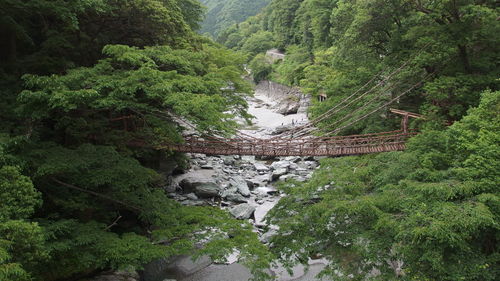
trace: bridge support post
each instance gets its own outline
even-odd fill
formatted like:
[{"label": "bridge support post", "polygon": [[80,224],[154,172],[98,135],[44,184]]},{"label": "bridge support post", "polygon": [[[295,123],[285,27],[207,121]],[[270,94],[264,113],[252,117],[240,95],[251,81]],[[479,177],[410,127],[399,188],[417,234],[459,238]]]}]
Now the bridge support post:
[{"label": "bridge support post", "polygon": [[407,133],[408,131],[408,126],[409,116],[406,114],[405,114],[402,119],[401,124],[401,128],[404,133]]},{"label": "bridge support post", "polygon": [[419,114],[414,113],[396,109],[392,109],[391,107],[390,111],[395,114],[402,115],[403,117],[402,121],[401,122],[401,129],[403,133],[408,133],[408,125],[409,117],[415,118],[420,119],[418,118],[423,118],[423,116]]}]

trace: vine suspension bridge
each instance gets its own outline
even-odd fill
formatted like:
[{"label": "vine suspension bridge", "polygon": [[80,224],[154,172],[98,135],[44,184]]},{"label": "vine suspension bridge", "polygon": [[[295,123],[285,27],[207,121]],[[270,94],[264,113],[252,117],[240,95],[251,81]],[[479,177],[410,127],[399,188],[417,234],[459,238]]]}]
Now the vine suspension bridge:
[{"label": "vine suspension bridge", "polygon": [[[415,57],[409,59],[396,69],[381,79],[382,72],[376,75],[369,81],[355,92],[319,116],[304,125],[298,126],[278,136],[270,138],[256,138],[239,132],[235,137],[228,139],[216,136],[205,136],[201,137],[195,136],[186,137],[183,143],[161,145],[160,148],[189,153],[200,153],[210,155],[240,155],[273,156],[345,156],[404,150],[408,139],[417,134],[417,131],[408,129],[408,118],[422,118],[422,115],[395,109],[390,109],[391,112],[402,116],[401,129],[394,131],[369,134],[342,136],[335,136],[341,131],[377,112],[381,111],[399,99],[419,86],[435,73],[423,74],[420,81],[407,88],[397,95],[388,99],[383,95],[392,91],[398,84],[391,79],[406,69],[415,58]],[[333,119],[334,121],[321,129],[315,126],[323,121],[333,117],[344,109],[350,110],[349,105],[357,106],[364,97],[368,97],[368,101],[362,102],[360,106],[344,115]]]}]

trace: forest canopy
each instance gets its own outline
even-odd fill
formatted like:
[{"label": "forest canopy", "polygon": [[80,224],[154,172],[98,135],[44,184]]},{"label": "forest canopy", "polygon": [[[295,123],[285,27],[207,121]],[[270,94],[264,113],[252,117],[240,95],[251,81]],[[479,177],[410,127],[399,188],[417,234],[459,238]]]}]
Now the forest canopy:
[{"label": "forest canopy", "polygon": [[[377,107],[419,81],[430,75],[417,90],[399,100],[399,107],[427,115],[439,124],[457,121],[466,114],[468,108],[479,104],[480,93],[486,89],[497,89],[499,85],[499,41],[500,23],[498,19],[499,9],[495,1],[411,1],[273,0],[261,13],[227,29],[220,34],[217,40],[230,48],[250,54],[249,61],[264,50],[257,48],[263,45],[275,47],[286,53],[285,60],[260,66],[253,72],[261,79],[269,79],[289,85],[300,86],[303,91],[316,97],[322,93],[329,97],[326,101],[314,104],[310,111],[312,117],[320,115],[353,93],[374,77],[380,82],[405,62],[411,61],[407,67],[386,85],[384,93],[372,93],[366,99],[378,94],[385,96],[371,107]],[[375,132],[395,127],[390,118],[372,116],[343,133]],[[344,115],[361,106],[365,100],[361,100],[338,114]],[[324,120],[322,126],[337,122],[338,116]],[[266,71],[271,66],[273,71]]]},{"label": "forest canopy", "polygon": [[[264,270],[275,260],[290,268],[297,263],[307,264],[310,258],[325,257],[331,262],[322,274],[341,280],[497,280],[500,275],[500,180],[500,66],[500,8],[495,0],[355,0],[126,0],[0,0],[0,280],[21,281],[79,280],[109,270],[139,271],[147,262],[183,254],[198,256],[205,254],[220,262],[236,250],[240,253],[240,262],[249,267],[257,280],[271,279]],[[318,123],[318,135],[348,135],[397,130],[401,121],[391,115],[387,101],[395,101],[391,106],[420,114],[422,118],[409,123],[419,134],[408,142],[406,151],[323,159],[311,179],[304,182],[288,181],[280,183],[280,191],[285,195],[267,217],[267,222],[279,228],[268,247],[261,243],[250,222],[236,220],[218,207],[185,206],[166,196],[171,173],[188,168],[187,156],[165,149],[166,144],[183,142],[182,133],[194,126],[200,135],[232,136],[239,128],[235,120],[250,120],[246,99],[253,87],[244,77],[250,67],[255,82],[269,80],[297,87],[312,98],[309,118],[320,116],[365,86],[381,86]],[[265,54],[272,47],[284,53],[285,59],[272,60]],[[383,109],[357,122],[351,122],[378,108]],[[208,32],[217,42],[198,34]]]},{"label": "forest canopy", "polygon": [[270,0],[199,0],[207,9],[204,19],[201,24],[200,33],[204,34],[207,33],[214,38],[217,38],[218,34],[232,25],[245,21],[248,17],[256,15],[264,7],[269,4]]},{"label": "forest canopy", "polygon": [[[425,118],[411,121],[411,127],[420,130],[420,134],[411,140],[405,152],[395,152],[321,160],[321,166],[307,182],[284,182],[280,189],[287,194],[269,214],[267,223],[279,226],[278,234],[271,240],[271,249],[283,264],[307,263],[311,257],[324,257],[332,262],[322,274],[341,280],[497,280],[499,275],[499,220],[500,144],[499,96],[500,12],[496,1],[415,1],[273,0],[262,12],[220,33],[217,40],[228,47],[247,54],[255,82],[267,79],[299,88],[314,98],[309,113],[311,118],[323,115],[359,92],[368,94],[317,124],[323,130],[315,133],[320,136],[336,135],[330,130],[343,128],[335,134],[347,135],[399,130],[399,120],[390,114],[389,107],[397,108],[421,114]],[[285,54],[284,60],[271,60],[264,52],[270,48],[277,48]],[[408,91],[389,106],[387,102]]]},{"label": "forest canopy", "polygon": [[160,148],[167,143],[180,142],[182,129],[176,121],[180,118],[196,126],[199,131],[228,135],[236,130],[235,117],[247,118],[245,97],[252,88],[242,77],[245,58],[196,34],[204,9],[197,0],[142,0],[120,1],[108,0],[62,1],[39,0],[25,1],[0,0],[0,79],[2,95],[0,112],[0,280],[76,280],[110,269],[138,270],[153,259],[167,258],[175,255],[201,253],[193,246],[210,234],[211,240],[200,250],[219,261],[238,247],[244,259],[254,271],[265,268],[270,256],[249,225],[231,218],[228,213],[217,208],[184,206],[169,198],[164,190],[168,184],[167,177],[172,170],[187,164],[183,156]]}]

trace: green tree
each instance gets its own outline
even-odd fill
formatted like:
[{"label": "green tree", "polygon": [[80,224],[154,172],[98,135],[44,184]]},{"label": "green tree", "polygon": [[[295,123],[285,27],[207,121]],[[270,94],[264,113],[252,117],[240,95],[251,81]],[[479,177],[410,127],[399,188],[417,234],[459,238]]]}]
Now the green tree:
[{"label": "green tree", "polygon": [[263,54],[258,54],[260,55],[255,56],[249,64],[249,66],[252,71],[252,75],[255,83],[258,83],[263,80],[266,80],[271,73],[272,71],[272,66],[267,57]]},{"label": "green tree", "polygon": [[[182,254],[199,255],[208,254],[218,261],[239,248],[243,260],[260,278],[265,275],[262,270],[268,266],[271,256],[248,224],[231,218],[228,213],[217,208],[183,206],[167,197],[163,188],[167,183],[165,177],[154,170],[164,160],[182,161],[182,157],[166,149],[166,144],[182,141],[180,119],[188,119],[202,133],[229,135],[237,128],[233,116],[251,117],[246,113],[247,105],[244,98],[250,91],[250,85],[242,77],[245,58],[195,34],[192,29],[196,28],[202,11],[200,4],[194,0],[70,1],[18,1],[2,0],[0,4],[0,34],[8,40],[0,42],[0,73],[3,99],[0,103],[0,266],[0,280],[48,280],[77,279],[109,269],[139,269],[151,260]],[[194,246],[205,240],[203,250]]]},{"label": "green tree", "polygon": [[290,195],[282,199],[269,218],[269,222],[279,226],[279,234],[272,239],[273,251],[282,255],[288,261],[306,262],[308,257],[320,254],[334,261],[324,273],[334,275],[336,270],[344,275],[352,274],[355,280],[364,280],[375,267],[380,271],[380,276],[371,276],[376,280],[495,280],[499,273],[497,265],[500,257],[497,244],[499,232],[498,169],[500,165],[497,143],[500,120],[496,112],[500,104],[500,92],[483,92],[480,106],[469,111],[468,115],[445,131],[427,131],[412,140],[408,152],[397,152],[361,157],[351,157],[324,160],[321,167],[309,182],[288,184],[282,188]]},{"label": "green tree", "polygon": [[272,48],[274,44],[274,41],[272,33],[265,31],[260,31],[251,35],[245,42],[242,46],[241,48],[242,50],[251,54],[251,56],[254,56],[259,53],[264,52]]},{"label": "green tree", "polygon": [[269,4],[270,0],[201,0],[202,4],[207,7],[207,12],[200,31],[203,33],[207,32],[208,33],[215,38],[218,38],[220,33],[234,24],[241,23],[251,16],[255,16],[263,8]]}]

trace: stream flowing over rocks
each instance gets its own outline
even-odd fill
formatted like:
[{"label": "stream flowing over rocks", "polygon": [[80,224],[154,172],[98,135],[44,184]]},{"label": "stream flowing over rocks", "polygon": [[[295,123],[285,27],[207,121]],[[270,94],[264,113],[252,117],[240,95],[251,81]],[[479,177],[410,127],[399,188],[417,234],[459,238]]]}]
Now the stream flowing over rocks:
[{"label": "stream flowing over rocks", "polygon": [[[264,217],[278,202],[282,195],[273,185],[276,181],[285,181],[291,179],[299,181],[306,181],[318,166],[317,159],[310,157],[282,157],[262,159],[254,156],[209,156],[202,154],[189,154],[190,169],[172,177],[171,184],[168,188],[169,196],[182,204],[192,206],[213,205],[225,209],[237,219],[251,221],[262,242],[268,245],[270,237],[277,232],[274,226],[266,227]],[[244,128],[240,131],[258,138],[267,138],[307,122],[306,110],[309,103],[308,98],[297,89],[264,80],[256,87],[255,96],[248,98],[250,114],[254,115],[253,125]],[[247,268],[237,262],[239,257],[235,254],[228,258],[227,264],[215,264],[207,256],[194,261],[189,256],[180,256],[173,259],[155,261],[147,265],[141,275],[141,281],[163,281],[167,280],[186,281],[248,281],[252,276]],[[312,280],[326,280],[313,277],[324,268],[326,260],[310,260],[309,272],[301,265],[295,267],[291,276],[280,266],[270,269],[272,275],[276,276],[277,280]],[[270,229],[266,233],[264,229]]]}]

